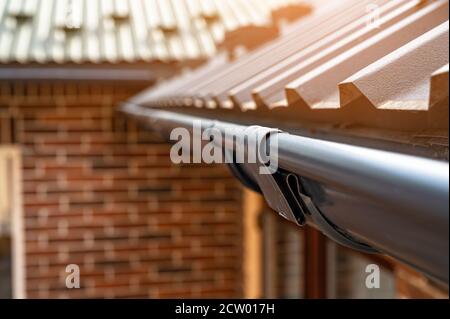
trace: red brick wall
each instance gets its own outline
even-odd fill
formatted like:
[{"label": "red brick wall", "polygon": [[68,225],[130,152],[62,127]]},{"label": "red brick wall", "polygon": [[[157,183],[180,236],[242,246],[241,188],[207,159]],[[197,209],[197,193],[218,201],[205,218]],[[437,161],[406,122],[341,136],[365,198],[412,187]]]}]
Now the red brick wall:
[{"label": "red brick wall", "polygon": [[[114,112],[117,102],[134,92],[124,91],[115,93],[102,89],[88,94],[66,88],[45,98],[12,99],[3,102],[15,119],[15,141],[23,146],[23,174],[26,251],[26,295],[30,298],[51,297],[136,297],[149,298],[172,297],[242,297],[241,252],[241,189],[224,166],[188,165],[183,167],[171,164],[169,157],[170,146],[164,143],[154,134],[139,128]],[[65,267],[69,264],[79,264],[81,273],[81,289],[67,289],[65,285]]]}]

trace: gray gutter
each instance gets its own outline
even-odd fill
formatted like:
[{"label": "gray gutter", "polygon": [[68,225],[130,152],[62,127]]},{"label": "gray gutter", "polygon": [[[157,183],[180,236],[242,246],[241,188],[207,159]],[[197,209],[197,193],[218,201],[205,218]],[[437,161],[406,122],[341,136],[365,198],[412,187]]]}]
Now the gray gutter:
[{"label": "gray gutter", "polygon": [[[294,174],[306,181],[307,191],[314,205],[331,224],[349,236],[395,258],[448,285],[449,263],[449,163],[396,153],[293,135],[284,133],[278,135],[279,152],[278,162],[281,169]],[[231,127],[237,130],[245,131],[248,127],[155,109],[151,109],[131,104],[127,104],[122,107],[122,111],[161,133],[164,137],[168,138],[171,130],[176,127],[183,127],[191,131],[194,121],[200,120],[204,128],[214,127],[223,132]],[[248,171],[248,167],[244,166],[244,175],[253,179],[252,183],[262,185],[261,181]],[[268,198],[267,193],[263,192],[269,205],[286,195],[280,192],[273,198]],[[312,224],[323,230],[313,219]]]}]

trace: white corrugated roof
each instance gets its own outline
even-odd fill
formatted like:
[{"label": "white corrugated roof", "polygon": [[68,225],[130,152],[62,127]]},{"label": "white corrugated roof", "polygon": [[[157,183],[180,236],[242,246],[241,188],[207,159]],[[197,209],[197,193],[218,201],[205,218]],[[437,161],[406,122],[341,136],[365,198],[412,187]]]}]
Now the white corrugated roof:
[{"label": "white corrugated roof", "polygon": [[271,11],[299,2],[295,0],[0,0],[0,63],[48,63],[125,62],[148,61],[176,61],[190,59],[199,59],[211,56],[216,52],[216,45],[222,41],[226,32],[250,25],[269,25]]}]

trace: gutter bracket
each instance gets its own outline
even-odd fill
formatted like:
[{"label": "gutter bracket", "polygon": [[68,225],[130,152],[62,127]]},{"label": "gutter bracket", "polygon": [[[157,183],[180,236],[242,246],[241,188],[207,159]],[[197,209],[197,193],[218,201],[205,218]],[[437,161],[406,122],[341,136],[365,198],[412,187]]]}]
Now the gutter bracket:
[{"label": "gutter bracket", "polygon": [[301,206],[306,213],[307,224],[310,224],[314,226],[326,236],[343,246],[366,253],[379,253],[379,251],[372,247],[358,240],[346,232],[335,225],[328,219],[326,217],[314,203],[311,197],[306,194],[304,186],[300,177],[291,173],[287,173],[286,182],[291,187],[289,187],[297,201],[298,206]]},{"label": "gutter bracket", "polygon": [[[314,226],[326,236],[338,243],[344,246],[366,253],[379,253],[376,249],[354,238],[345,231],[340,229],[325,217],[314,203],[312,199],[305,191],[301,177],[280,168],[272,174],[260,174],[260,167],[266,165],[266,163],[243,163],[229,162],[230,168],[237,178],[246,186],[261,193],[269,206],[284,218],[300,226],[307,224]],[[259,127],[249,127],[253,130],[257,130],[255,136],[264,136],[267,142],[270,142],[270,138],[283,132],[275,130]],[[233,156],[236,154],[226,151],[226,156]]]}]

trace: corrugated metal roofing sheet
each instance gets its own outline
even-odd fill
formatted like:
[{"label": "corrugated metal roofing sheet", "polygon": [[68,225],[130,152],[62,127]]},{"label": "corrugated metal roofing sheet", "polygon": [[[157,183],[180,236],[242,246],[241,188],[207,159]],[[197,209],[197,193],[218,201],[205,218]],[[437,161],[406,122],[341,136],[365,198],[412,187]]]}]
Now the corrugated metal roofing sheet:
[{"label": "corrugated metal roofing sheet", "polygon": [[433,107],[448,107],[449,101],[449,63],[437,70],[432,74],[430,88],[430,100],[429,105]]},{"label": "corrugated metal roofing sheet", "polygon": [[[387,128],[414,130],[425,128],[448,129],[448,88],[444,88],[448,75],[448,0],[427,1],[413,0],[371,1],[339,1],[339,7],[333,7],[333,2],[301,21],[292,32],[232,64],[219,66],[210,71],[202,70],[203,74],[192,81],[190,77],[173,81],[169,89],[163,85],[150,91],[150,95],[142,94],[135,101],[151,106],[190,106],[264,111],[271,109],[270,116],[303,122],[314,122],[358,124]],[[373,12],[366,11],[376,3],[376,19],[373,21]]]},{"label": "corrugated metal roofing sheet", "polygon": [[[223,41],[226,33],[246,27],[262,27],[263,32],[274,29],[270,21],[271,13],[277,18],[286,7],[296,8],[298,15],[304,14],[303,6],[295,7],[299,0],[0,0],[0,63],[35,63],[66,63],[71,62],[82,63],[154,61],[168,61],[188,59],[201,59],[213,55],[216,51],[216,46]],[[291,15],[284,13],[289,20],[296,10],[290,9]]]},{"label": "corrugated metal roofing sheet", "polygon": [[[344,25],[356,17],[365,13],[366,7],[371,1],[348,0],[340,1],[328,2],[327,5],[316,5],[313,14],[305,18],[296,24],[287,35],[260,49],[240,59],[229,66],[225,66],[208,74],[203,78],[193,82],[189,85],[171,92],[172,96],[177,95],[182,102],[199,105],[210,105],[215,101],[204,101],[200,99],[202,90],[208,93],[213,93],[213,87],[216,86],[216,91],[221,90],[226,92],[226,88],[222,85],[231,86],[239,79],[245,80],[250,79],[261,71],[286,58],[298,51],[299,47],[310,45],[314,42],[315,38],[314,36],[306,42],[304,38],[309,36],[312,31],[316,31],[319,36],[332,32],[328,27],[334,20],[338,27]],[[230,107],[228,99],[226,99],[221,106],[224,107]],[[198,95],[198,99],[193,96]]]},{"label": "corrugated metal roofing sheet", "polygon": [[381,109],[396,109],[427,110],[430,106],[430,80],[434,71],[448,62],[449,47],[449,23],[444,23],[358,72],[340,84],[341,98],[341,105],[345,106],[363,95],[372,106]]}]

